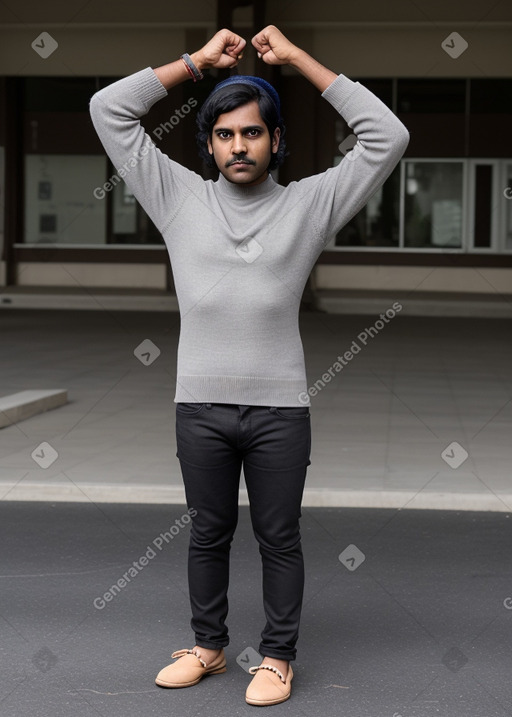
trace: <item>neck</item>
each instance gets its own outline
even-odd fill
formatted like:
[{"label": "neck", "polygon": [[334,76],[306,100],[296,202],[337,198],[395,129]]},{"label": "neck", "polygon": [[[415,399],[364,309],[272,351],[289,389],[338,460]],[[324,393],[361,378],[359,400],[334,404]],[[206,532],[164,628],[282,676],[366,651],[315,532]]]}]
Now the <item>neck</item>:
[{"label": "neck", "polygon": [[270,173],[268,172],[264,180],[254,185],[240,184],[228,181],[221,172],[216,184],[221,192],[227,196],[238,198],[242,198],[263,196],[272,192],[276,185]]}]

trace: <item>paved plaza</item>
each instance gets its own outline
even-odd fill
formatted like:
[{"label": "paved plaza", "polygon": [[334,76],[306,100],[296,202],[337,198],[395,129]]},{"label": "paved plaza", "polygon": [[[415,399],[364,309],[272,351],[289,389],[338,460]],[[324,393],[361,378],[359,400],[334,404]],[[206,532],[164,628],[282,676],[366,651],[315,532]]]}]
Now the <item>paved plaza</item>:
[{"label": "paved plaza", "polygon": [[[512,599],[511,568],[512,338],[508,319],[395,316],[381,327],[377,315],[333,315],[307,311],[300,316],[312,403],[313,447],[300,523],[307,578],[291,700],[266,710],[296,716],[344,715],[352,717],[504,717],[512,713],[510,685]],[[0,543],[2,547],[0,626],[0,714],[4,717],[144,717],[189,714],[222,717],[255,713],[243,699],[250,677],[244,669],[256,655],[263,626],[260,559],[241,477],[240,518],[231,553],[228,671],[185,690],[165,690],[154,686],[154,677],[175,650],[193,646],[187,584],[188,524],[174,437],[174,390],[179,317],[177,313],[109,311],[39,311],[21,309],[1,311],[1,383],[3,396],[23,390],[65,388],[69,403],[0,430]]]},{"label": "paved plaza", "polygon": [[[512,505],[511,467],[512,463],[512,324],[509,319],[403,316],[399,313],[385,323],[378,316],[390,307],[385,303],[374,315],[337,315],[304,311],[300,316],[311,403],[313,445],[304,498],[305,506],[432,508],[509,511]],[[69,403],[0,430],[0,494],[7,500],[55,500],[109,502],[185,503],[175,441],[175,387],[179,313],[158,312],[101,311],[58,311],[6,310],[1,312],[0,385],[3,396],[30,389],[67,389]],[[242,474],[240,501],[247,502]],[[45,462],[36,460],[48,443]]]}]

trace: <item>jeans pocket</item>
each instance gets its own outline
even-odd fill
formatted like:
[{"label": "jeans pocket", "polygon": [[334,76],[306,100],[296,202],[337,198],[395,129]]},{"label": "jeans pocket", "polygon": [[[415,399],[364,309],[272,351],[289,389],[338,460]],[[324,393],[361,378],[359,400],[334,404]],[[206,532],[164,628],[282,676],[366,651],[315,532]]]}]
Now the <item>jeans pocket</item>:
[{"label": "jeans pocket", "polygon": [[309,407],[274,407],[275,415],[285,419],[294,420],[308,418],[310,417]]},{"label": "jeans pocket", "polygon": [[195,415],[199,413],[204,407],[205,403],[179,402],[176,405],[176,412],[182,415]]}]

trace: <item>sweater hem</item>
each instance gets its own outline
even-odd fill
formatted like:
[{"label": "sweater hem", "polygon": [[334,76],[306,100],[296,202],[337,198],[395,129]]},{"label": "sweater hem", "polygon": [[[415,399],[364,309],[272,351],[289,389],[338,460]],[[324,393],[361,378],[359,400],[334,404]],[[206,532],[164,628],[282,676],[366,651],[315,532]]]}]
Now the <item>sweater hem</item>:
[{"label": "sweater hem", "polygon": [[288,407],[309,406],[310,400],[307,390],[306,380],[296,379],[232,376],[178,375],[174,402],[197,402],[226,403],[244,405]]}]

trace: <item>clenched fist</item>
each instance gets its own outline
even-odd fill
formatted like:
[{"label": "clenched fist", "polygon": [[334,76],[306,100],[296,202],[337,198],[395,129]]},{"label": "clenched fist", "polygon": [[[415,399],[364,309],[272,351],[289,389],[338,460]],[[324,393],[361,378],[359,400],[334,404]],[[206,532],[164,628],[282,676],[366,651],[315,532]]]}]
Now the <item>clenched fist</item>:
[{"label": "clenched fist", "polygon": [[213,68],[231,68],[236,66],[241,58],[246,42],[242,37],[227,29],[222,29],[213,36],[203,48],[196,53],[198,66],[202,69]]},{"label": "clenched fist", "polygon": [[295,58],[299,49],[292,43],[273,25],[269,25],[252,38],[252,43],[256,50],[258,55],[266,64],[275,65],[291,64]]}]

